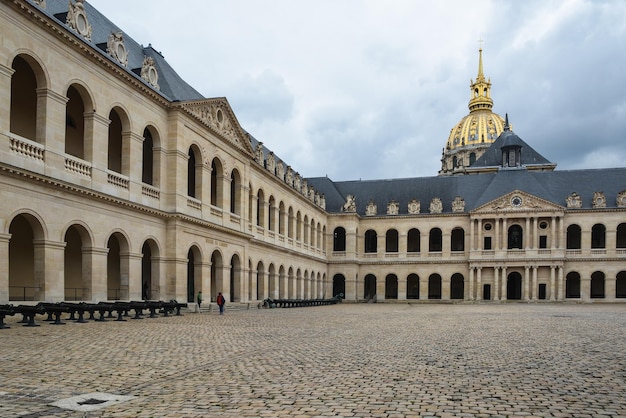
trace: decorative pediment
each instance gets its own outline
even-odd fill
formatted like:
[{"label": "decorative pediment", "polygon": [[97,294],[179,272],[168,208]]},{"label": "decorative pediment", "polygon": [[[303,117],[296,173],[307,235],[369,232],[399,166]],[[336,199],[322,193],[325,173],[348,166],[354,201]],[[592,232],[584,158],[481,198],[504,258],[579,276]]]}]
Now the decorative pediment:
[{"label": "decorative pediment", "polygon": [[[230,106],[225,98],[217,98],[198,101],[191,101],[175,103],[173,105],[181,108],[196,118],[202,123],[213,131],[250,155],[258,159],[259,155],[257,146],[257,153],[255,153],[245,133],[239,124]],[[261,159],[258,163],[263,164],[263,159]]]},{"label": "decorative pediment", "polygon": [[536,211],[562,211],[563,207],[548,201],[519,190],[515,190],[489,202],[479,207],[472,211],[473,213],[482,212],[492,212],[496,211],[509,212]]},{"label": "decorative pediment", "polygon": [[[66,19],[67,26],[89,41],[91,41],[92,33],[92,28],[88,20],[83,3],[83,0],[77,0],[75,4],[69,0],[68,11]],[[43,3],[43,8],[45,8],[45,0]]]},{"label": "decorative pediment", "polygon": [[368,216],[375,216],[377,213],[377,206],[372,199],[367,203],[366,208],[365,215]]}]

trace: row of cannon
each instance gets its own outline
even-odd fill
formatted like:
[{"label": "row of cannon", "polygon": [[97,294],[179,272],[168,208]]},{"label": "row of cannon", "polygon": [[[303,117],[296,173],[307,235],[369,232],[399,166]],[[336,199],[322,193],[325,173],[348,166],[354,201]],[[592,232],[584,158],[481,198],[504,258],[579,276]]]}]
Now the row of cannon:
[{"label": "row of cannon", "polygon": [[188,303],[180,303],[175,300],[165,301],[122,301],[93,303],[81,302],[76,303],[66,302],[51,303],[41,302],[35,305],[24,305],[0,304],[0,329],[9,328],[3,320],[8,316],[12,316],[16,314],[21,314],[23,319],[19,322],[30,327],[39,326],[35,321],[36,315],[47,315],[47,321],[54,325],[65,325],[61,318],[62,314],[70,314],[68,320],[83,323],[93,320],[101,322],[112,318],[118,321],[126,321],[125,317],[131,317],[130,312],[134,311],[133,319],[143,319],[145,310],[149,312],[148,318],[154,318],[160,315],[166,316],[175,315],[181,316],[180,310],[187,307]]},{"label": "row of cannon", "polygon": [[263,301],[263,307],[268,308],[282,308],[305,307],[319,306],[330,305],[340,303],[343,298],[343,294],[340,294],[328,299],[276,299],[268,298]]}]

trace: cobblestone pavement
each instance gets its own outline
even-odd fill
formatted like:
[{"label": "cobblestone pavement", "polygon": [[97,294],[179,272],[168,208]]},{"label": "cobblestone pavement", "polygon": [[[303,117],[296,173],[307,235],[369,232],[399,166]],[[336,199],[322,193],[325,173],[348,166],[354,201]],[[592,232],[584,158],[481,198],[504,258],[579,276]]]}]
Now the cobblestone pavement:
[{"label": "cobblestone pavement", "polygon": [[[583,417],[626,416],[626,304],[596,305],[506,303],[502,304],[347,304],[307,308],[231,311],[220,317],[216,312],[140,320],[76,323],[54,326],[39,319],[40,328],[21,327],[18,316],[5,320],[12,328],[0,330],[0,417],[303,417],[334,416],[354,417],[457,416],[528,416]],[[52,405],[63,399],[91,393],[85,405],[93,404],[94,411],[78,411]],[[133,397],[124,401],[98,407],[95,392]]]}]

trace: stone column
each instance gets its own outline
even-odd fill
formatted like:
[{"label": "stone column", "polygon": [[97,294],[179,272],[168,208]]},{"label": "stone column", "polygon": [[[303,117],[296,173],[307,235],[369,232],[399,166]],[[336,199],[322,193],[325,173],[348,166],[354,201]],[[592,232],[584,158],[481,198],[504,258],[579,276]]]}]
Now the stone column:
[{"label": "stone column", "polygon": [[475,220],[471,220],[470,225],[470,235],[469,239],[470,241],[469,250],[472,251],[475,249],[475,230],[477,221]]},{"label": "stone column", "polygon": [[494,285],[493,300],[496,301],[500,300],[499,296],[500,272],[500,267],[494,267]]},{"label": "stone column", "polygon": [[[133,132],[129,132],[128,137],[129,147],[129,155],[122,155],[122,171],[128,175],[130,181],[129,190],[132,196],[141,196],[142,190],[143,158],[143,145],[144,137]],[[123,135],[125,140],[127,138]]]},{"label": "stone column", "polygon": [[557,300],[564,300],[565,296],[565,286],[563,272],[563,267],[558,265],[557,270],[557,281],[558,293]]},{"label": "stone column", "polygon": [[[0,260],[4,261],[0,263],[0,303],[5,303],[9,301],[9,246],[11,234],[0,234]],[[2,68],[0,65],[0,71]]]},{"label": "stone column", "polygon": [[92,247],[85,250],[85,253],[91,265],[91,273],[89,286],[91,290],[91,294],[90,301],[96,303],[102,301],[106,301],[108,298],[107,281],[107,261],[109,249],[107,248],[100,248]]},{"label": "stone column", "polygon": [[479,267],[475,270],[477,270],[476,285],[476,300],[478,301],[482,300],[482,269],[483,268]]},{"label": "stone column", "polygon": [[[11,96],[11,78],[15,71],[11,68],[5,66],[0,63],[0,95],[3,99],[5,104],[0,107],[0,132],[10,132],[10,110],[9,99]],[[8,300],[8,294],[7,298],[2,300]]]},{"label": "stone column", "polygon": [[475,278],[474,277],[475,269],[474,267],[470,267],[469,272],[469,284],[468,295],[467,299],[470,300],[474,300],[474,282]]},{"label": "stone column", "polygon": [[535,234],[532,232],[534,232],[531,228],[531,218],[527,217],[526,216],[525,223],[525,229],[527,237],[524,246],[526,250],[533,248],[535,248],[534,242],[534,238]]},{"label": "stone column", "polygon": [[551,265],[550,268],[550,300],[553,301],[555,300],[555,291],[556,293],[555,284],[555,270],[556,266]]},{"label": "stone column", "polygon": [[[39,240],[34,240],[35,268],[35,283],[39,284],[40,290],[35,300],[50,302],[59,302],[63,301],[65,297],[64,281],[64,251],[66,244],[65,242],[58,242]],[[43,271],[38,271],[40,267]],[[36,260],[41,257],[43,259]]]},{"label": "stone column", "polygon": [[[529,266],[525,266],[524,284],[523,299],[524,300],[528,301],[530,298],[530,282],[531,278],[529,272],[530,267]],[[534,266],[533,269],[534,271]]]}]

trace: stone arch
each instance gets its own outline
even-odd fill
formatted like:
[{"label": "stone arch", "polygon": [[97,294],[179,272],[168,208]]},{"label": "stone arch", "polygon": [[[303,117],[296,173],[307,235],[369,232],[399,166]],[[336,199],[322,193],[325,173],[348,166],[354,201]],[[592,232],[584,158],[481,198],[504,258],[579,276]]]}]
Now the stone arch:
[{"label": "stone arch", "polygon": [[522,288],[523,280],[522,276],[519,272],[513,271],[508,274],[507,279],[506,296],[507,300],[522,300]]},{"label": "stone arch", "polygon": [[508,228],[507,239],[507,244],[508,242],[507,249],[523,249],[523,228],[518,224],[513,224]]},{"label": "stone arch", "polygon": [[279,269],[278,270],[278,297],[282,299],[284,299],[288,298],[287,292],[287,288],[285,268],[284,265],[280,265]]},{"label": "stone arch", "polygon": [[365,253],[376,253],[377,251],[377,233],[374,229],[370,229],[365,232],[364,239],[364,247]]},{"label": "stone arch", "polygon": [[231,302],[238,302],[242,301],[242,269],[241,260],[238,254],[233,254],[230,261],[230,275],[229,279],[230,299]]},{"label": "stone arch", "polygon": [[37,91],[41,89],[47,89],[49,85],[49,78],[42,61],[30,51],[18,50],[11,62],[11,68],[15,71],[11,77],[10,118],[10,132],[33,141],[44,144],[46,140],[44,127],[45,97],[38,97]]},{"label": "stone arch", "polygon": [[265,194],[262,188],[259,188],[256,195],[257,199],[256,212],[256,225],[264,228],[264,220],[266,219]]},{"label": "stone arch", "polygon": [[372,300],[376,301],[377,292],[376,276],[372,274],[367,274],[364,278],[364,299],[367,301]]},{"label": "stone arch", "polygon": [[442,299],[442,277],[438,274],[434,273],[429,276],[428,283],[428,299]]},{"label": "stone arch", "polygon": [[420,233],[419,229],[415,228],[412,228],[408,231],[407,236],[407,252],[411,253],[412,252],[420,253]]},{"label": "stone arch", "polygon": [[45,248],[40,243],[45,242],[46,233],[44,228],[44,224],[40,218],[29,212],[25,211],[15,214],[8,226],[8,231],[10,235],[8,260],[9,270],[9,300],[24,301],[45,300]]},{"label": "stone arch", "polygon": [[224,198],[224,193],[223,188],[224,180],[223,178],[224,174],[223,163],[220,158],[216,156],[211,162],[210,201],[211,205],[216,207],[223,208]]},{"label": "stone arch", "polygon": [[187,253],[187,294],[187,302],[191,303],[195,302],[195,296],[198,291],[203,291],[202,284],[202,269],[203,257],[201,249],[197,244],[192,244]]},{"label": "stone arch", "polygon": [[605,298],[605,274],[600,271],[596,271],[591,275],[590,288],[590,298],[595,299],[601,299]]},{"label": "stone arch", "polygon": [[420,295],[419,280],[419,276],[414,273],[408,275],[407,280],[407,299],[419,299]]},{"label": "stone arch", "polygon": [[261,260],[257,264],[257,270],[256,268],[257,273],[256,282],[256,292],[257,300],[264,300],[267,296],[266,273],[264,269],[264,264]]},{"label": "stone arch", "polygon": [[385,252],[390,253],[397,253],[399,248],[399,237],[397,229],[391,228],[386,231],[385,240]]},{"label": "stone arch", "polygon": [[626,298],[626,271],[621,271],[617,273],[616,278],[616,292],[615,297],[618,298]]},{"label": "stone arch", "polygon": [[108,249],[107,258],[107,300],[128,300],[130,295],[129,288],[130,266],[130,242],[126,234],[118,230],[110,234],[107,240],[106,248]]},{"label": "stone arch", "polygon": [[464,277],[461,273],[456,273],[451,276],[450,297],[452,299],[464,299]]},{"label": "stone arch", "polygon": [[465,247],[465,233],[463,228],[459,227],[455,227],[451,232],[451,246],[450,250],[454,252],[460,252],[464,251]]},{"label": "stone arch", "polygon": [[294,271],[293,267],[290,266],[288,270],[287,289],[288,298],[292,299],[296,298],[296,278],[294,275]]},{"label": "stone arch", "polygon": [[87,301],[92,300],[92,266],[91,251],[93,247],[93,237],[91,232],[86,225],[81,222],[77,222],[69,225],[65,230],[63,241],[65,242],[63,271],[64,277],[64,300],[69,301]]},{"label": "stone arch", "polygon": [[622,249],[626,248],[626,223],[622,223],[617,226],[616,233],[616,248],[621,249]]},{"label": "stone arch", "polygon": [[159,133],[155,126],[149,124],[145,126],[142,134],[143,136],[142,149],[142,183],[156,187],[160,187],[160,163],[161,159],[160,150],[161,142]]},{"label": "stone arch", "polygon": [[270,263],[268,269],[268,296],[273,299],[278,298],[279,290],[278,279],[276,273],[276,268],[274,263]]},{"label": "stone arch", "polygon": [[215,249],[211,255],[211,268],[210,285],[211,301],[215,302],[217,297],[218,292],[221,292],[228,301],[229,295],[225,287],[224,274],[224,257],[219,249]]},{"label": "stone arch", "polygon": [[108,170],[127,176],[129,176],[131,163],[130,158],[131,142],[130,138],[131,126],[131,120],[128,112],[119,104],[112,107],[108,115],[109,120],[108,135],[107,158],[107,166]]},{"label": "stone arch", "polygon": [[440,228],[432,228],[429,232],[429,252],[442,252],[442,242],[443,244],[442,232]]},{"label": "stone arch", "polygon": [[581,249],[581,235],[582,235],[580,225],[572,224],[567,227],[566,238],[566,249]]},{"label": "stone arch", "polygon": [[334,229],[333,234],[333,252],[346,252],[346,229],[340,226]]},{"label": "stone arch", "polygon": [[233,168],[231,172],[230,183],[230,212],[234,214],[241,215],[241,211],[240,206],[243,198],[242,191],[242,178],[240,173],[237,168]]},{"label": "stone arch", "polygon": [[202,179],[203,157],[201,149],[196,144],[192,144],[188,149],[187,170],[187,196],[200,200],[202,195]]},{"label": "stone arch", "polygon": [[147,300],[161,300],[160,275],[160,248],[156,239],[152,237],[147,237],[142,246],[141,277],[142,295],[142,299]]},{"label": "stone arch", "polygon": [[565,298],[581,298],[581,278],[579,272],[570,272],[566,275],[565,286]]},{"label": "stone arch", "polygon": [[91,94],[87,87],[80,83],[71,83],[66,90],[66,97],[68,100],[66,104],[65,131],[65,145],[64,152],[67,154],[83,160],[92,160],[87,157],[85,152],[86,148],[93,148],[93,124],[86,119],[86,115],[92,115],[95,108]]},{"label": "stone arch", "polygon": [[598,223],[593,226],[591,232],[591,249],[606,249],[606,228],[602,223]]},{"label": "stone arch", "polygon": [[388,274],[385,279],[385,299],[398,299],[398,277],[394,274]]}]

